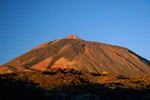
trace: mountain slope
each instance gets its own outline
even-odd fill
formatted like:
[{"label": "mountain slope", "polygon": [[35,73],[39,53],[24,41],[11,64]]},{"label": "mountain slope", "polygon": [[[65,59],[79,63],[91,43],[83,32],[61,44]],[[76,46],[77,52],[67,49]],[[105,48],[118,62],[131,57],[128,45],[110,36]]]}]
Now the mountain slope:
[{"label": "mountain slope", "polygon": [[78,70],[84,70],[93,73],[104,73],[102,74],[110,73],[114,73],[128,75],[135,75],[150,74],[150,62],[147,60],[143,58],[126,48],[106,44],[102,43],[85,41],[73,35],[72,35],[60,40],[55,40],[51,42],[47,42],[37,47],[22,55],[3,65],[2,67],[6,67],[10,66],[13,68],[20,70],[29,70],[31,69],[46,70],[50,68],[72,68]]}]

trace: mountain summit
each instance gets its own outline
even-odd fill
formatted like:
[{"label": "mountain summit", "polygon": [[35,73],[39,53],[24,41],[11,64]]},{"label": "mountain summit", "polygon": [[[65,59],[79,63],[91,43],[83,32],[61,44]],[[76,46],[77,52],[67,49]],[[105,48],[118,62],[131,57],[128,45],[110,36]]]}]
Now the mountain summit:
[{"label": "mountain summit", "polygon": [[80,38],[72,34],[68,36],[63,39],[80,39]]},{"label": "mountain summit", "polygon": [[59,40],[55,40],[51,42],[46,42],[39,46],[34,48],[26,53],[16,58],[5,64],[0,67],[0,72],[3,73],[8,72],[12,72],[18,70],[23,70],[23,71],[36,69],[39,70],[47,70],[51,68],[72,68],[78,70],[82,70],[87,71],[93,73],[105,74],[110,73],[120,74],[129,75],[135,75],[150,74],[150,62],[147,60],[136,54],[132,51],[126,48],[106,44],[102,43],[86,41],[83,40],[74,35],[70,35],[65,38]]}]

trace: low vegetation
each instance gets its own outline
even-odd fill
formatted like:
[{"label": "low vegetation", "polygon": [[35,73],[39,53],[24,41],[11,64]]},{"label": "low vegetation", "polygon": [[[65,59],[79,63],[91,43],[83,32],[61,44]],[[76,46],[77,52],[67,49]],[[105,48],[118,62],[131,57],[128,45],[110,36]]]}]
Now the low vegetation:
[{"label": "low vegetation", "polygon": [[47,100],[130,100],[149,100],[150,98],[150,75],[136,76],[126,76],[115,74],[94,74],[86,72],[73,70],[74,69],[51,69],[47,71],[41,71],[35,70],[27,72],[19,72],[7,74],[1,74],[0,77],[0,94],[1,100],[19,99],[24,100],[38,99]]}]

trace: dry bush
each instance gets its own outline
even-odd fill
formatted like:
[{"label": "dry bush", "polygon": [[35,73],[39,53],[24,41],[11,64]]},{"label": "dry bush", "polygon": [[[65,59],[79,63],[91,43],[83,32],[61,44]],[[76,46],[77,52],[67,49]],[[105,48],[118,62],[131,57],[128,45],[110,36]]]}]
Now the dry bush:
[{"label": "dry bush", "polygon": [[[136,76],[126,76],[118,74],[99,75],[82,71],[78,71],[71,69],[50,69],[47,71],[41,71],[35,70],[28,72],[18,72],[9,74],[1,75],[0,76],[0,96],[4,95],[23,95],[21,94],[22,92],[24,96],[29,95],[32,97],[34,93],[35,96],[39,94],[45,97],[46,94],[49,93],[49,97],[57,95],[50,92],[55,91],[57,91],[57,94],[63,93],[67,93],[70,95],[75,97],[79,95],[79,94],[83,95],[88,93],[103,98],[107,100],[108,98],[112,100],[121,99],[119,100],[125,99],[123,98],[128,99],[132,98],[133,100],[139,98],[137,99],[144,98],[149,98],[150,82],[150,75]],[[139,97],[133,96],[137,94],[141,97]],[[68,97],[67,95],[67,98],[71,98],[70,96]]]}]

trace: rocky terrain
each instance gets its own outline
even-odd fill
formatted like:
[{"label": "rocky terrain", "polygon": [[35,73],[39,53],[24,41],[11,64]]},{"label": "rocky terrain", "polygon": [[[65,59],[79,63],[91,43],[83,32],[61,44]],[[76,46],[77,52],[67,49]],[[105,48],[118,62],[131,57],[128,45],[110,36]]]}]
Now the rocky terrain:
[{"label": "rocky terrain", "polygon": [[85,41],[74,35],[70,35],[65,38],[44,43],[36,47],[22,55],[14,59],[3,65],[0,65],[0,100],[9,100],[13,99],[22,100],[84,100],[150,100],[150,63],[147,59],[143,58],[132,51],[126,48],[121,47],[102,43],[95,42]]},{"label": "rocky terrain", "polygon": [[9,100],[13,99],[22,100],[36,100],[34,99],[41,100],[149,100],[150,98],[150,75],[134,76],[127,76],[119,74],[94,74],[82,71],[77,71],[73,69],[50,69],[47,71],[40,71],[36,70],[32,71],[18,72],[5,74],[1,74],[0,77],[0,99],[3,100]]},{"label": "rocky terrain", "polygon": [[86,41],[83,40],[74,35],[69,35],[69,36],[63,39],[53,41],[44,43],[39,46],[34,48],[26,53],[16,58],[5,64],[0,67],[0,73],[9,73],[17,71],[30,71],[34,69],[39,70],[45,71],[51,68],[72,68],[76,70],[83,70],[91,73],[104,74],[113,74],[134,75],[139,75],[150,74],[150,62],[147,60],[138,55],[132,51],[126,48],[121,47],[102,43]]}]

